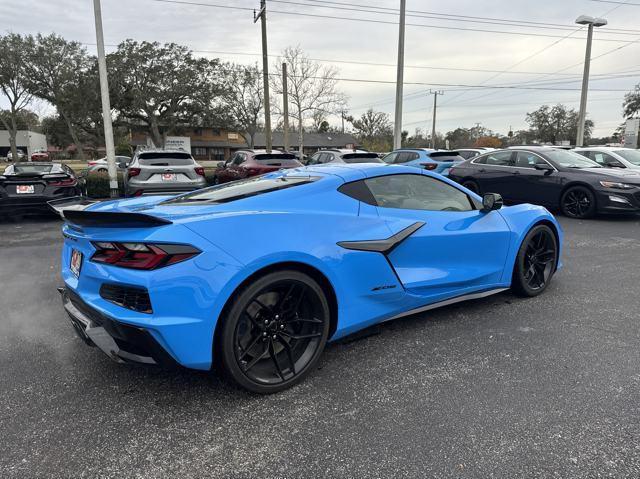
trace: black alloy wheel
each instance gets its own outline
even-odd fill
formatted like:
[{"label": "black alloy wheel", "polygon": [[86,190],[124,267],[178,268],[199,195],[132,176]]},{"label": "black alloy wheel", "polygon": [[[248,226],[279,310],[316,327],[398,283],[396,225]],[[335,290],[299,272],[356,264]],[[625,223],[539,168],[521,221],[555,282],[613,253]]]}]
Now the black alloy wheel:
[{"label": "black alloy wheel", "polygon": [[237,383],[249,391],[266,394],[286,389],[300,380],[309,373],[321,354],[328,338],[330,323],[330,311],[324,292],[315,280],[299,271],[287,270],[269,274],[257,280],[238,294],[226,318],[218,346],[222,349],[214,352],[214,357],[218,354],[222,356],[222,365],[226,373]]},{"label": "black alloy wheel", "polygon": [[548,225],[538,225],[531,230],[524,239],[517,256],[512,281],[512,288],[518,295],[531,297],[542,293],[547,287],[556,269],[558,257],[558,246],[556,236]]},{"label": "black alloy wheel", "polygon": [[462,183],[462,187],[463,186],[474,193],[478,194],[479,195],[480,194],[480,190],[479,186],[475,181],[471,180],[467,180]]},{"label": "black alloy wheel", "polygon": [[573,218],[582,219],[591,217],[595,212],[596,205],[594,195],[587,187],[577,186],[568,189],[563,195],[561,201],[561,209],[564,215]]}]

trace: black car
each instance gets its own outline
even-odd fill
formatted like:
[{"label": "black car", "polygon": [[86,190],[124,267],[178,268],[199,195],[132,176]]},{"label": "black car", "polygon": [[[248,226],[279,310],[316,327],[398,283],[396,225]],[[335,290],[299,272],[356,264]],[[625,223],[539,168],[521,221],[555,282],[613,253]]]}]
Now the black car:
[{"label": "black car", "polygon": [[0,176],[0,214],[19,215],[29,213],[49,212],[47,201],[81,195],[82,189],[78,179],[72,169],[62,164],[47,162],[19,162],[8,166]]},{"label": "black car", "polygon": [[518,148],[490,151],[458,165],[450,170],[449,177],[476,193],[494,192],[501,194],[507,203],[530,203],[542,205],[552,209],[559,209],[567,216],[575,218],[586,218],[598,213],[619,213],[640,211],[640,174],[624,170],[604,168],[595,162],[573,152],[549,147],[518,147]]}]

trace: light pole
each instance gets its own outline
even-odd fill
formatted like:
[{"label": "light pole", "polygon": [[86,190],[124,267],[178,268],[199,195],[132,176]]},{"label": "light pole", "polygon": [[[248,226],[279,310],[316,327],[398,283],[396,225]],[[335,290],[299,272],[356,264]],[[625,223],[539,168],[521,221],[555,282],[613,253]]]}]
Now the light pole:
[{"label": "light pole", "polygon": [[399,34],[398,49],[397,74],[395,108],[394,127],[394,137],[393,148],[397,149],[401,148],[402,131],[403,89],[404,63],[405,37],[405,22],[406,0],[400,0]]},{"label": "light pole", "polygon": [[583,146],[584,140],[584,132],[586,116],[586,108],[588,89],[589,75],[591,55],[591,51],[593,32],[593,28],[607,25],[607,20],[600,18],[596,18],[584,15],[580,15],[576,20],[576,23],[580,25],[588,25],[588,31],[584,65],[583,79],[581,93],[580,108],[577,128],[576,147],[580,147]]}]

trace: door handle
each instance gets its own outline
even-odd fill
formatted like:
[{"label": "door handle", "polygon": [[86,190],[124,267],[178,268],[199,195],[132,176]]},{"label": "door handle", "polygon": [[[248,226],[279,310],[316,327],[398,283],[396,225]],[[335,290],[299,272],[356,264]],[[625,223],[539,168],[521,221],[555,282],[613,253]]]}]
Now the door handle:
[{"label": "door handle", "polygon": [[518,171],[515,171],[511,174],[515,175],[519,175],[522,174]]},{"label": "door handle", "polygon": [[481,174],[482,173],[486,172],[486,169],[482,168],[478,170]]}]

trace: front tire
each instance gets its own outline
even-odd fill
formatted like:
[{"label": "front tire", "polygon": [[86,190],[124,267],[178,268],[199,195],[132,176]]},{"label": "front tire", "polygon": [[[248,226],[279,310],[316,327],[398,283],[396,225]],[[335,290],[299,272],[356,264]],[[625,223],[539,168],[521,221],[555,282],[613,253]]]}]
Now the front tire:
[{"label": "front tire", "polygon": [[548,286],[556,269],[558,257],[558,244],[555,234],[548,225],[538,225],[531,229],[523,241],[516,258],[512,279],[512,289],[518,296],[531,297],[541,294]]},{"label": "front tire", "polygon": [[576,186],[568,189],[562,196],[560,205],[563,214],[566,216],[571,218],[582,219],[588,218],[594,215],[596,210],[596,203],[595,196],[591,190],[582,186]]},{"label": "front tire", "polygon": [[330,310],[325,294],[316,281],[304,273],[294,270],[284,270],[265,275],[242,289],[235,297],[226,315],[214,355],[219,355],[224,373],[235,383],[252,392],[263,394],[273,393],[289,388],[309,374],[320,357],[328,338],[330,327]]}]

